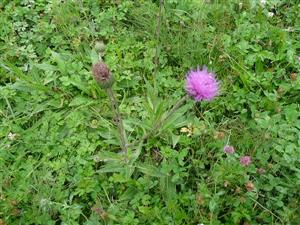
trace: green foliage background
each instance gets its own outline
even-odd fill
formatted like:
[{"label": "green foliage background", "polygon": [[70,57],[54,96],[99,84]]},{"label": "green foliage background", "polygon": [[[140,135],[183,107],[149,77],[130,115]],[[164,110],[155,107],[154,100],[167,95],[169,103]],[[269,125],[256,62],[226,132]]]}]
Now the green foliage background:
[{"label": "green foliage background", "polygon": [[[300,2],[290,0],[270,0],[263,6],[260,1],[212,0],[165,0],[160,12],[160,1],[76,0],[72,1],[46,0],[1,0],[0,5],[0,168],[0,224],[169,224],[300,224],[300,118],[299,101],[300,80],[299,76],[300,62],[297,58],[300,54]],[[95,45],[103,41],[106,46],[104,59],[117,79],[116,89],[130,142],[143,135],[184,92],[184,79],[187,71],[199,65],[205,65],[216,73],[221,85],[221,95],[212,102],[197,104],[191,101],[174,115],[162,129],[142,146],[132,150],[129,164],[119,152],[119,141],[106,93],[98,88],[91,75],[91,66],[99,57]],[[253,163],[248,167],[242,167],[238,161],[241,155],[250,155]],[[237,152],[233,155],[227,155],[222,151],[225,144],[232,144]],[[246,185],[250,180],[255,186],[252,191],[247,190]],[[159,36],[157,30],[159,13],[161,23]],[[265,174],[257,174],[257,168],[264,168]],[[158,55],[158,64],[154,63]]]}]

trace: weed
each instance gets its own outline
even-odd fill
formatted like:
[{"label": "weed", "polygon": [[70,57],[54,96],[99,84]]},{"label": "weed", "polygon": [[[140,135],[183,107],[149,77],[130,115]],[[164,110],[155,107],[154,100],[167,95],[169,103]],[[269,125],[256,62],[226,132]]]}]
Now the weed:
[{"label": "weed", "polygon": [[[300,85],[299,4],[295,1],[284,0],[254,1],[203,1],[188,0],[142,1],[94,0],[59,1],[5,0],[0,3],[0,196],[0,224],[284,224],[299,224],[300,131],[299,96]],[[221,88],[219,95],[214,101],[196,103],[189,101],[171,116],[167,113],[184,93],[184,81],[188,70],[196,68],[205,64],[208,69],[215,72]],[[129,143],[134,143],[134,147],[128,147],[127,158],[120,150],[119,131],[105,91],[97,86],[91,75],[91,65],[98,61],[100,56],[105,61],[116,79],[116,84],[113,88]],[[134,140],[143,140],[141,145]]]}]

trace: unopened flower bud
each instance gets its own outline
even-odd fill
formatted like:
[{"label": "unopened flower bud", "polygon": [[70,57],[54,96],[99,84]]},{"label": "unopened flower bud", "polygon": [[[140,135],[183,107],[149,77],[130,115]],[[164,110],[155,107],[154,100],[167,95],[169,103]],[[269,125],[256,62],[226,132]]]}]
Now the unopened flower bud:
[{"label": "unopened flower bud", "polygon": [[106,47],[104,43],[102,42],[104,41],[99,41],[95,43],[95,50],[102,53],[104,52]]},{"label": "unopened flower bud", "polygon": [[95,64],[94,64],[92,68],[93,76],[94,78],[101,87],[106,89],[112,86],[114,82],[114,78],[106,64],[102,63],[104,62],[99,62]]}]

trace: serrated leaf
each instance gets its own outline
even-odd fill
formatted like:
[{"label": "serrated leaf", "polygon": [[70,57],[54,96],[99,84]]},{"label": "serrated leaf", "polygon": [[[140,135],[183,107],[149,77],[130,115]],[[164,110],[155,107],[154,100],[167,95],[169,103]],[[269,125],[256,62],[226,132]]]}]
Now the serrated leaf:
[{"label": "serrated leaf", "polygon": [[124,166],[121,164],[117,162],[112,162],[114,163],[108,163],[102,167],[96,172],[100,173],[104,173],[119,172],[124,172]]},{"label": "serrated leaf", "polygon": [[151,165],[143,164],[141,164],[135,167],[141,172],[149,176],[156,177],[163,177],[167,176],[158,169],[158,168]]},{"label": "serrated leaf", "polygon": [[97,155],[99,158],[99,160],[104,161],[115,161],[119,162],[123,160],[124,159],[124,155],[118,153],[106,151],[102,151]]}]

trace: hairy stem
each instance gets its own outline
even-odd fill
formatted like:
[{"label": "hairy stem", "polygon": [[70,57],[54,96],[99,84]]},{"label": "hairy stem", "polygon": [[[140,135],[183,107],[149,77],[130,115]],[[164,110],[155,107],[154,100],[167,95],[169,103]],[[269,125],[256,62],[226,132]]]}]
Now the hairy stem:
[{"label": "hairy stem", "polygon": [[120,111],[119,110],[119,106],[116,99],[115,95],[111,87],[107,89],[107,93],[110,99],[111,104],[116,116],[117,124],[120,137],[121,145],[121,147],[124,153],[127,154],[128,150],[128,146],[126,133],[124,128],[123,121],[121,117]]},{"label": "hairy stem", "polygon": [[147,139],[155,132],[159,130],[166,120],[167,120],[186,102],[186,100],[190,98],[187,94],[186,96],[182,97],[170,110],[166,115],[167,116],[163,117],[159,120],[158,120],[150,131],[142,136],[142,138],[137,141],[136,141],[130,145],[135,145],[142,142]]},{"label": "hairy stem", "polygon": [[156,77],[159,65],[159,60],[160,42],[161,24],[161,20],[163,9],[164,0],[160,0],[159,13],[158,11],[157,20],[156,35],[156,39],[157,43],[156,48],[154,62],[155,66],[154,71],[154,77],[153,79],[154,83],[154,87],[156,87]]}]

